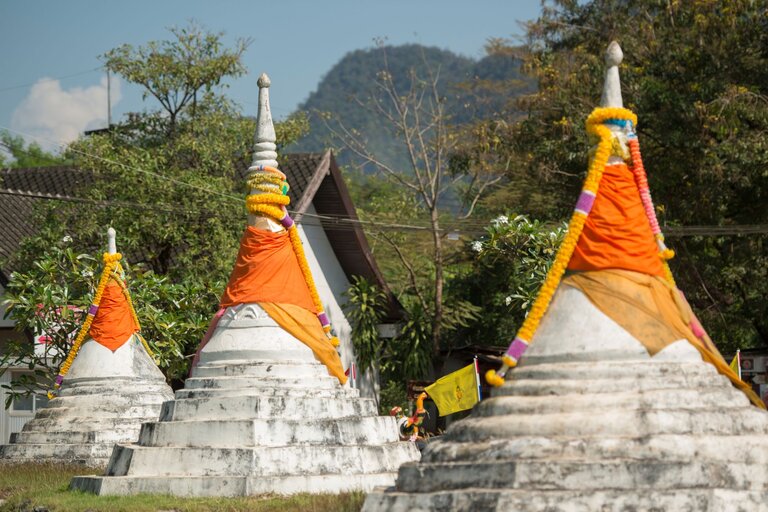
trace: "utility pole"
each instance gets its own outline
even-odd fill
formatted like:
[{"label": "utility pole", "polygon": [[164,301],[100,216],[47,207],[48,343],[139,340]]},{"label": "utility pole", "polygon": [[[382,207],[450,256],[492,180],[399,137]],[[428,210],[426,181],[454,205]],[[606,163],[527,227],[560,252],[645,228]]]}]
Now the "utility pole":
[{"label": "utility pole", "polygon": [[107,97],[108,103],[107,120],[108,124],[107,128],[109,129],[111,126],[111,78],[110,71],[111,70],[107,69]]}]

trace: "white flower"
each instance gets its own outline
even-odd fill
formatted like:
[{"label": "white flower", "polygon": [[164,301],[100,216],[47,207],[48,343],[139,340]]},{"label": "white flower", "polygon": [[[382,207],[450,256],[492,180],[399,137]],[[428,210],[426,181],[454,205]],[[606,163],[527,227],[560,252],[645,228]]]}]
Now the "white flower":
[{"label": "white flower", "polygon": [[512,298],[511,296],[507,296],[506,298],[505,296],[505,305],[509,306],[512,302]]},{"label": "white flower", "polygon": [[71,236],[67,235],[62,238],[62,242],[66,243],[70,243],[73,240]]},{"label": "white flower", "polygon": [[88,270],[86,270],[82,272],[82,276],[86,278],[92,277],[94,275],[92,271]]},{"label": "white flower", "polygon": [[492,224],[496,227],[497,227],[501,225],[505,225],[509,223],[509,218],[505,215],[501,215],[496,218],[492,220]]},{"label": "white flower", "polygon": [[480,241],[473,241],[471,245],[472,250],[479,253],[480,252],[482,251],[482,242]]}]

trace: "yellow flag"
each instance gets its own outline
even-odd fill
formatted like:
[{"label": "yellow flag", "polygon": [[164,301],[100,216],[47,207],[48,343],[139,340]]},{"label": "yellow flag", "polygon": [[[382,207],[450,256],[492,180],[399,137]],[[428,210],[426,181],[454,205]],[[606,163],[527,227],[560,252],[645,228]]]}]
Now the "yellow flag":
[{"label": "yellow flag", "polygon": [[426,387],[425,390],[435,403],[439,411],[439,416],[444,416],[456,412],[472,408],[479,400],[477,375],[474,363],[441,378],[431,385]]},{"label": "yellow flag", "polygon": [[740,368],[738,359],[739,359],[738,353],[737,355],[735,355],[729,366],[737,375],[739,374],[739,370]]}]

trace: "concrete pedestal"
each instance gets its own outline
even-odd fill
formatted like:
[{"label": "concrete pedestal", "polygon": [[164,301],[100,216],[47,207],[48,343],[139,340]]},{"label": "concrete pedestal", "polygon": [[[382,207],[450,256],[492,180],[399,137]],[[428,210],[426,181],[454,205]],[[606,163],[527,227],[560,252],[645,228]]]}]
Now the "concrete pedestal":
[{"label": "concrete pedestal", "polygon": [[50,401],[47,407],[39,410],[33,419],[24,426],[22,431],[13,437],[11,444],[0,446],[0,462],[56,462],[79,463],[100,468],[107,464],[115,443],[134,442],[138,437],[142,422],[158,419],[162,403],[172,398],[173,394],[163,375],[153,362],[136,336],[132,337],[114,353],[90,338],[84,342],[67,375],[59,396]]},{"label": "concrete pedestal", "polygon": [[518,368],[511,371],[508,382],[489,399],[476,406],[470,417],[451,425],[445,437],[429,444],[420,463],[407,463],[399,471],[396,487],[374,491],[366,500],[364,511],[449,511],[498,510],[567,512],[650,510],[701,511],[768,511],[768,414],[750,405],[749,400],[710,365],[703,362],[696,350],[685,339],[674,343],[651,359],[640,343],[598,310],[576,288],[560,288],[532,344]]},{"label": "concrete pedestal", "polygon": [[177,391],[175,400],[165,403],[159,421],[143,425],[138,444],[116,446],[105,477],[75,477],[72,488],[110,495],[157,493],[185,496],[237,496],[270,493],[282,494],[370,490],[377,486],[393,484],[398,466],[419,458],[419,452],[412,443],[400,442],[394,418],[378,416],[373,400],[359,398],[357,390],[341,386],[314,357],[310,349],[282,329],[256,304],[245,304],[227,309],[208,344],[201,351],[200,362],[182,390]]}]

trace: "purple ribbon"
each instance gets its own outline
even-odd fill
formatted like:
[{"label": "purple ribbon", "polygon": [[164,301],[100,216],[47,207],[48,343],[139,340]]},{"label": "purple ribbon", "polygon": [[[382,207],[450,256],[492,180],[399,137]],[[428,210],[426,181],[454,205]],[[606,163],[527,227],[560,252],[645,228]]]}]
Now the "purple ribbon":
[{"label": "purple ribbon", "polygon": [[595,195],[590,192],[586,191],[582,191],[576,203],[575,210],[583,212],[587,215],[591,210],[595,200]]},{"label": "purple ribbon", "polygon": [[294,224],[294,222],[292,218],[286,213],[286,214],[280,221],[282,225],[285,229],[287,229],[291,228]]},{"label": "purple ribbon", "polygon": [[505,354],[510,357],[517,361],[518,361],[528,347],[528,344],[520,338],[515,338]]},{"label": "purple ribbon", "polygon": [[56,379],[55,380],[56,385],[60,385],[59,386],[62,384],[64,377],[61,375],[57,375]]},{"label": "purple ribbon", "polygon": [[88,314],[94,316],[95,316],[98,311],[99,307],[98,305],[93,304],[89,307],[88,312]]},{"label": "purple ribbon", "polygon": [[322,312],[317,315],[320,322],[323,327],[324,327],[331,324],[325,312]]}]

